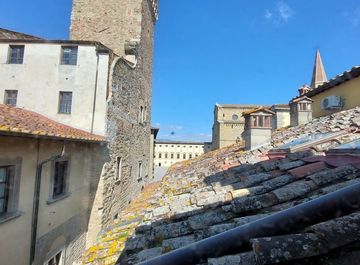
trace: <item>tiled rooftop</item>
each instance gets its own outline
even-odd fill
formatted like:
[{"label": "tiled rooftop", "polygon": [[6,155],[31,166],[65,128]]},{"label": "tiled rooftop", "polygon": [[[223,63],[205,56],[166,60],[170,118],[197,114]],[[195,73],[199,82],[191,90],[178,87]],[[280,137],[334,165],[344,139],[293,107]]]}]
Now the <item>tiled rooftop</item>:
[{"label": "tiled rooftop", "polygon": [[[198,241],[255,221],[331,193],[340,189],[360,182],[360,157],[350,154],[334,156],[324,152],[330,149],[359,138],[360,118],[360,107],[314,120],[307,124],[274,132],[271,144],[252,151],[243,151],[240,146],[235,145],[208,153],[196,159],[174,165],[162,182],[150,187],[121,214],[120,220],[111,230],[101,233],[97,244],[89,249],[84,258],[85,264],[114,264],[120,255],[119,264],[136,264]],[[263,235],[249,240],[248,244],[236,253],[216,258],[212,257],[202,260],[199,264],[223,265],[242,264],[248,265],[264,264],[357,264],[360,253],[360,214],[356,210],[344,216],[331,217],[318,223],[303,226],[280,235]],[[320,141],[297,152],[272,159],[268,157],[269,150],[309,134],[344,131],[325,141]]]},{"label": "tiled rooftop", "polygon": [[101,136],[92,134],[82,130],[78,129],[56,122],[37,113],[27,110],[2,104],[0,104],[0,134],[26,136],[59,139],[65,139],[77,141],[104,142],[105,138]]},{"label": "tiled rooftop", "polygon": [[0,39],[17,40],[15,39],[30,40],[35,40],[35,39],[39,40],[41,38],[30,35],[22,33],[9,30],[1,28],[0,29]]}]

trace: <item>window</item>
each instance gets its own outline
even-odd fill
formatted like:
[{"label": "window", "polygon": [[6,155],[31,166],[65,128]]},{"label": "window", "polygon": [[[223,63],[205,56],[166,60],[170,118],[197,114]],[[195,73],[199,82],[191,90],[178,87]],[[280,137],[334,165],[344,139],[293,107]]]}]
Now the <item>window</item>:
[{"label": "window", "polygon": [[168,154],[166,152],[165,154],[165,159],[169,158],[168,157]]},{"label": "window", "polygon": [[172,159],[174,159],[174,154],[172,153],[170,157]]},{"label": "window", "polygon": [[178,152],[177,157],[177,159],[180,159],[180,154]]},{"label": "window", "polygon": [[162,154],[160,152],[158,156],[160,158],[162,158]]},{"label": "window", "polygon": [[5,95],[4,104],[10,105],[12,106],[16,106],[17,102],[17,98],[18,92],[17,90],[5,90]]},{"label": "window", "polygon": [[142,162],[139,162],[138,167],[139,167],[138,170],[138,179],[141,179],[142,177],[143,171],[143,167]]},{"label": "window", "polygon": [[116,166],[116,181],[117,181],[121,180],[122,172],[122,159],[121,157],[117,157]]},{"label": "window", "polygon": [[24,46],[22,45],[10,45],[9,49],[9,53],[8,62],[10,64],[23,64],[24,50]]},{"label": "window", "polygon": [[44,264],[45,265],[61,265],[63,264],[63,260],[62,253],[61,251],[58,253]]},{"label": "window", "polygon": [[71,114],[72,102],[72,92],[60,92],[59,101],[59,113],[67,114]]},{"label": "window", "polygon": [[189,159],[192,159],[192,154],[189,154]]},{"label": "window", "polygon": [[11,179],[14,171],[12,166],[6,166],[4,167],[0,167],[0,216],[6,214],[8,211],[9,197],[9,193],[11,189],[10,184]]},{"label": "window", "polygon": [[62,47],[61,64],[64,65],[77,65],[78,49],[78,47],[76,46],[64,46]]},{"label": "window", "polygon": [[139,123],[144,123],[145,121],[145,111],[143,106],[140,106],[139,111]]},{"label": "window", "polygon": [[159,163],[160,168],[161,167],[161,163]]},{"label": "window", "polygon": [[235,121],[237,121],[239,118],[237,114],[233,114],[232,116],[232,120]]},{"label": "window", "polygon": [[183,159],[186,159],[186,154],[183,154]]},{"label": "window", "polygon": [[271,126],[271,117],[269,116],[256,115],[258,116],[253,116],[251,117],[252,121],[252,127],[257,127],[270,128]]},{"label": "window", "polygon": [[66,192],[67,170],[68,172],[68,161],[58,161],[56,162],[55,163],[55,168],[53,186],[53,198],[56,198],[65,194]]},{"label": "window", "polygon": [[198,154],[196,152],[195,157],[198,157]]}]

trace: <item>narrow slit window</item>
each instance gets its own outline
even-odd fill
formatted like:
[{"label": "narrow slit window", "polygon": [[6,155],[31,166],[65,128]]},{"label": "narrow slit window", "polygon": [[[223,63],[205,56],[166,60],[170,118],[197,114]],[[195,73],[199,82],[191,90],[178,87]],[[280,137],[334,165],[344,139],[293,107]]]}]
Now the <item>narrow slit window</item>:
[{"label": "narrow slit window", "polygon": [[66,185],[68,166],[68,162],[66,161],[59,161],[55,162],[55,168],[53,186],[53,198],[55,198],[64,195],[66,192]]},{"label": "narrow slit window", "polygon": [[10,172],[9,167],[0,167],[0,216],[7,213],[8,211],[9,194],[10,188]]},{"label": "narrow slit window", "polygon": [[116,166],[117,170],[116,171],[116,181],[117,181],[121,180],[122,176],[122,159],[121,157],[117,157]]}]

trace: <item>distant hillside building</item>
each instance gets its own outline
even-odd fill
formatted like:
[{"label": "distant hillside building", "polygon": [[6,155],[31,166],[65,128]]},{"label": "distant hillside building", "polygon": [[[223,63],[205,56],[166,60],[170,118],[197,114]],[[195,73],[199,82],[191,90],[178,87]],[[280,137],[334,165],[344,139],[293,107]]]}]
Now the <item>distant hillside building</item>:
[{"label": "distant hillside building", "polygon": [[174,164],[178,162],[195,158],[211,150],[211,143],[205,142],[196,142],[178,141],[156,140],[155,145],[154,164],[158,167],[169,167]]}]

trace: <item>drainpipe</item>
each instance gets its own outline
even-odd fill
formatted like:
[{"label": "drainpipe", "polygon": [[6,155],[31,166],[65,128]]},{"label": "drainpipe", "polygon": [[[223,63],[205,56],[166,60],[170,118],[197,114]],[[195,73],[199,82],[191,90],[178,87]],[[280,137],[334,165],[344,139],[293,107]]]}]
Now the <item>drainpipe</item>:
[{"label": "drainpipe", "polygon": [[62,150],[60,154],[52,156],[49,158],[39,163],[40,147],[40,139],[38,139],[37,161],[37,165],[35,181],[35,186],[33,204],[32,220],[31,235],[30,261],[29,264],[32,265],[34,261],[35,257],[36,246],[37,232],[38,221],[39,203],[40,196],[41,180],[42,168],[44,164],[57,160],[64,156],[65,152],[65,140],[63,143]]},{"label": "drainpipe", "polygon": [[92,115],[91,128],[90,132],[93,133],[94,127],[95,111],[96,105],[97,89],[98,85],[98,81],[99,63],[99,53],[97,50],[97,63],[96,67],[95,84],[94,93],[93,106]]}]

